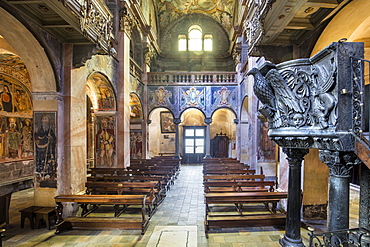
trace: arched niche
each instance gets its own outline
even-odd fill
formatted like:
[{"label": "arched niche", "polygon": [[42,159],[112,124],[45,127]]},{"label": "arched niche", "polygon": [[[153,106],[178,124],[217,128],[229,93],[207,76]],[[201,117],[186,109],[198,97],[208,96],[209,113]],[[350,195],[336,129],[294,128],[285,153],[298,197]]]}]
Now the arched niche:
[{"label": "arched niche", "polygon": [[143,110],[141,101],[139,97],[136,93],[130,93],[130,103],[129,101],[130,107],[130,119],[133,120],[139,119],[143,119]]},{"label": "arched niche", "polygon": [[189,108],[187,109],[181,113],[180,120],[181,118],[181,124],[179,125],[192,126],[203,126],[205,125],[204,120],[205,116],[203,112],[196,108]]},{"label": "arched niche", "polygon": [[88,146],[87,158],[91,167],[115,167],[117,162],[116,132],[116,98],[112,85],[104,74],[97,72],[93,72],[88,78],[86,84],[86,91],[87,99],[86,103],[87,111],[87,141],[88,139],[87,148]]},{"label": "arched niche", "polygon": [[149,157],[161,155],[175,155],[175,137],[176,133],[174,121],[174,116],[172,112],[166,108],[160,107],[152,110],[149,115],[148,140],[148,147]]},{"label": "arched niche", "polygon": [[[223,140],[226,138],[228,142],[227,150],[224,151],[223,157],[236,157],[236,139],[237,135],[236,128],[236,124],[234,121],[236,117],[235,113],[231,109],[225,108],[219,108],[213,113],[212,118],[212,122],[210,126],[210,134],[211,142],[213,145],[214,149],[219,149],[217,143],[219,140]],[[211,156],[214,157],[214,152],[217,150],[213,150],[211,145]]]}]

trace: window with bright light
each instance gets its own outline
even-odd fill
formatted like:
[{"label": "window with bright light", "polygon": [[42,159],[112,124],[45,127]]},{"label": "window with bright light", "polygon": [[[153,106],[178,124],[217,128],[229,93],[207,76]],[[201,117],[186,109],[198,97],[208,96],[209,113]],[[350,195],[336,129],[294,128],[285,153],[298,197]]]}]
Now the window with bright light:
[{"label": "window with bright light", "polygon": [[187,49],[187,40],[185,35],[179,35],[178,40],[178,47],[179,51],[186,51]]},{"label": "window with bright light", "polygon": [[213,47],[213,36],[208,34],[203,36],[202,30],[200,26],[198,25],[192,25],[188,30],[188,34],[186,35],[179,35],[178,38],[178,50],[181,51],[188,51],[186,50],[193,51],[212,51]]},{"label": "window with bright light", "polygon": [[212,35],[205,35],[204,38],[204,50],[207,51],[212,51],[213,43]]},{"label": "window with bright light", "polygon": [[189,51],[201,51],[202,49],[202,32],[199,26],[192,26],[189,30],[188,37],[189,35]]}]

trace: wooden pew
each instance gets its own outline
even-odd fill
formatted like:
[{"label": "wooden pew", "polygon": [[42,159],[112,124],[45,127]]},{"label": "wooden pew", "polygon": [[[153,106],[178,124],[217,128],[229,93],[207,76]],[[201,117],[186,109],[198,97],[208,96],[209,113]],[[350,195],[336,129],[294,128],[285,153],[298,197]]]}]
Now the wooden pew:
[{"label": "wooden pew", "polygon": [[[256,226],[260,226],[281,225],[285,224],[286,216],[282,213],[276,213],[276,204],[282,199],[287,198],[287,192],[234,192],[230,193],[205,193],[206,213],[205,228],[207,234],[211,228],[237,227]],[[251,214],[243,213],[243,205],[248,204],[254,204],[257,203],[263,203],[270,212],[268,213]],[[226,205],[236,205],[236,211],[230,211],[217,214],[212,214],[211,208],[219,206],[223,206]],[[270,203],[272,207],[268,207]]]},{"label": "wooden pew", "polygon": [[[145,205],[146,197],[145,195],[59,195],[54,198],[57,204],[56,209],[57,216],[56,227],[56,235],[64,230],[74,229],[97,230],[126,230],[130,229],[141,230],[142,236],[145,232],[149,223],[149,219],[146,213],[146,209]],[[68,202],[74,202],[80,204],[82,211],[81,216],[70,216],[64,219],[63,218],[63,207],[62,203]],[[112,217],[94,217],[90,215],[99,205],[111,205],[113,209]],[[140,206],[140,214],[130,214],[130,216],[120,217],[128,205],[136,205]],[[93,205],[93,209],[89,209],[89,205]],[[120,205],[125,205],[121,210]]]},{"label": "wooden pew", "polygon": [[108,194],[127,195],[147,195],[145,203],[148,208],[148,214],[150,218],[156,210],[158,206],[163,200],[161,193],[161,188],[159,183],[155,181],[137,182],[124,181],[122,182],[86,182],[86,194],[93,195],[104,195]]},{"label": "wooden pew", "polygon": [[215,192],[219,193],[226,192],[266,192],[268,191],[273,192],[275,183],[274,181],[256,181],[248,180],[230,181],[224,180],[222,181],[205,181],[203,182],[204,188],[204,192],[207,193]]},{"label": "wooden pew", "polygon": [[233,168],[246,169],[250,169],[250,166],[246,165],[242,163],[204,163],[203,166],[203,168],[216,168],[220,167],[225,168],[229,168],[227,167]]},{"label": "wooden pew", "polygon": [[240,161],[234,158],[206,158],[208,159],[203,159],[203,163],[224,163],[226,162],[231,163],[235,162],[236,163],[240,163]]},{"label": "wooden pew", "polygon": [[105,176],[98,178],[100,179],[89,178],[88,176],[87,181],[90,182],[96,181],[115,182],[120,182],[127,181],[134,182],[134,181],[138,182],[155,181],[159,183],[160,184],[161,192],[161,196],[164,198],[166,195],[166,191],[169,190],[170,184],[170,183],[164,181],[164,179],[160,176],[153,176],[133,175],[128,175],[126,176]]},{"label": "wooden pew", "polygon": [[237,181],[242,180],[240,181],[247,180],[259,180],[263,181],[265,179],[265,175],[254,175],[256,174],[250,175],[245,175],[234,174],[230,175],[204,175],[203,177],[203,181]]},{"label": "wooden pew", "polygon": [[203,175],[238,175],[246,175],[250,174],[251,175],[255,174],[255,170],[251,170],[237,169],[206,169],[208,170],[203,170]]}]

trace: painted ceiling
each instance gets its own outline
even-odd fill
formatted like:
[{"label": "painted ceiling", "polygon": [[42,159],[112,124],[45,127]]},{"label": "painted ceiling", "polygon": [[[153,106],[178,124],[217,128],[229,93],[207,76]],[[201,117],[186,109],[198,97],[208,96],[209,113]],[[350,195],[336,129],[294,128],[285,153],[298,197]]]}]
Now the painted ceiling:
[{"label": "painted ceiling", "polygon": [[182,16],[187,14],[198,13],[208,15],[214,19],[227,29],[232,28],[232,21],[234,9],[234,0],[158,0],[158,10],[159,22],[160,28],[165,28],[172,22],[178,18]]}]

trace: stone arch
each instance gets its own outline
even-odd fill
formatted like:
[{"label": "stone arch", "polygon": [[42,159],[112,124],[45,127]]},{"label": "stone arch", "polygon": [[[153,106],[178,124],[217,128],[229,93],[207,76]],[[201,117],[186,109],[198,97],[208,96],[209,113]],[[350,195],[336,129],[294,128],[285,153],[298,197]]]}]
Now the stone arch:
[{"label": "stone arch", "polygon": [[117,107],[116,106],[116,102],[117,102],[114,89],[111,83],[106,76],[99,72],[95,72],[88,76],[86,84],[86,93],[90,98],[95,112],[96,111],[115,111]]},{"label": "stone arch", "polygon": [[[358,41],[365,42],[365,47],[370,47],[369,41],[370,35],[370,18],[368,12],[370,8],[370,1],[364,0],[357,0],[350,3],[339,12],[329,23],[325,29],[321,34],[315,45],[311,55],[312,56],[327,46],[332,42],[335,42],[342,38],[346,38],[348,42],[354,42]],[[365,52],[365,59],[367,54]]]},{"label": "stone arch", "polygon": [[4,37],[26,64],[32,84],[32,92],[56,92],[58,87],[57,84],[56,77],[49,59],[44,49],[31,32],[21,23],[3,8],[0,8],[0,14],[2,21],[2,25],[0,25],[0,35]]}]

